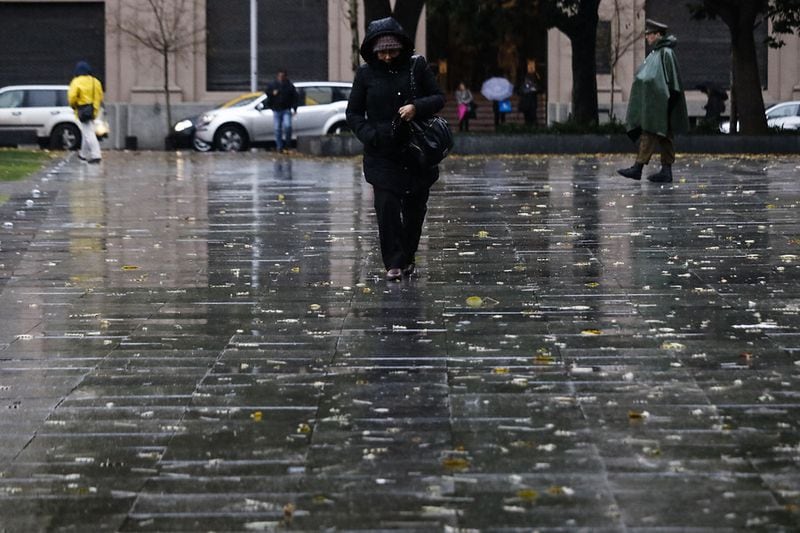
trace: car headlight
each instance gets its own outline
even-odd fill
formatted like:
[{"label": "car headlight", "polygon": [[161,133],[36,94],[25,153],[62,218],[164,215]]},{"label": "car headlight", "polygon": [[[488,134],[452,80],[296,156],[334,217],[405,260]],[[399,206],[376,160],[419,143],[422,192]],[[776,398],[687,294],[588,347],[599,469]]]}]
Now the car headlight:
[{"label": "car headlight", "polygon": [[193,127],[193,125],[192,121],[187,119],[188,120],[182,120],[176,123],[174,127],[174,132],[178,133]]},{"label": "car headlight", "polygon": [[200,125],[204,126],[212,122],[216,115],[212,114],[205,114],[203,115],[202,115],[199,121]]}]

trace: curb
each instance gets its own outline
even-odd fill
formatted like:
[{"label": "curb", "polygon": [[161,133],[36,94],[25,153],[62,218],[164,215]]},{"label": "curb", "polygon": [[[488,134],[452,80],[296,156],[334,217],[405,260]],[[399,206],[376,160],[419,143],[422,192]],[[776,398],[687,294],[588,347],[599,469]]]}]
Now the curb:
[{"label": "curb", "polygon": [[[625,135],[570,135],[548,134],[518,135],[490,135],[457,135],[452,153],[458,155],[523,154],[574,154],[597,153],[635,153],[636,145]],[[743,136],[737,135],[682,135],[675,138],[676,151],[680,153],[746,154],[800,154],[800,135]],[[298,141],[298,151],[312,156],[356,156],[362,153],[362,144],[352,135],[301,137]]]}]

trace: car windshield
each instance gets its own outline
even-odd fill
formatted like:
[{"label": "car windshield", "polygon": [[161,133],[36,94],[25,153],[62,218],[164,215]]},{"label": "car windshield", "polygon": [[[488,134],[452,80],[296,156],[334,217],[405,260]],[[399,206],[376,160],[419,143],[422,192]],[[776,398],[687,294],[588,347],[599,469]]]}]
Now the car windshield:
[{"label": "car windshield", "polygon": [[259,98],[263,96],[264,92],[257,92],[255,93],[250,93],[239,96],[222,104],[217,108],[220,109],[238,107],[246,106],[246,105],[250,104]]},{"label": "car windshield", "polygon": [[798,114],[798,104],[786,104],[777,106],[767,112],[767,118],[770,119],[795,116]]}]

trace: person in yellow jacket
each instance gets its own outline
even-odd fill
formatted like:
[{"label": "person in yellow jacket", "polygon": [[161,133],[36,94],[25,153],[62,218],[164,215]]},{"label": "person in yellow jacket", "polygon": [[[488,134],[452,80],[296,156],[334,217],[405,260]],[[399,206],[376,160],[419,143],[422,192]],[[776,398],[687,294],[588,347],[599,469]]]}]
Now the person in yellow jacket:
[{"label": "person in yellow jacket", "polygon": [[98,116],[103,99],[103,90],[101,82],[91,74],[91,67],[87,61],[79,61],[76,66],[73,78],[70,83],[68,91],[68,102],[70,107],[74,109],[79,121],[82,137],[81,147],[79,153],[79,158],[93,164],[101,162],[101,154],[100,145],[95,132],[94,118]]}]

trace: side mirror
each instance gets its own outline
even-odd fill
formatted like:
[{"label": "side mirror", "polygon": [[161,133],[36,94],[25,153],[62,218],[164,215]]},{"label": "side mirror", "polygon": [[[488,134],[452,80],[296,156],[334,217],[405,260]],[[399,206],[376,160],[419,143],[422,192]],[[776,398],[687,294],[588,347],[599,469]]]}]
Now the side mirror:
[{"label": "side mirror", "polygon": [[264,102],[259,102],[255,107],[256,110],[259,111],[263,111],[265,108]]}]

